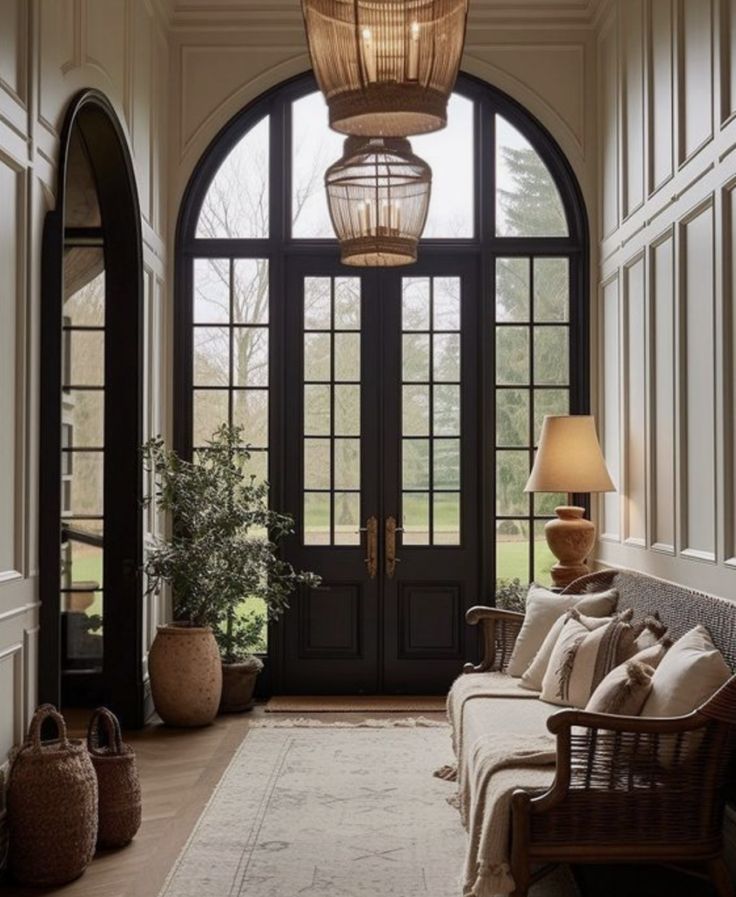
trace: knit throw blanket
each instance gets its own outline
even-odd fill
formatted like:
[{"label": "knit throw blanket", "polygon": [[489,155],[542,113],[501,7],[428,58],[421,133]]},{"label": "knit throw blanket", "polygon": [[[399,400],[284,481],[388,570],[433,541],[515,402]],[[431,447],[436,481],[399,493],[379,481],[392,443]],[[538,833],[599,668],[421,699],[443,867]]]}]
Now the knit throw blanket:
[{"label": "knit throw blanket", "polygon": [[471,749],[467,773],[463,789],[458,796],[463,822],[468,831],[468,846],[464,871],[463,897],[494,897],[511,893],[515,887],[510,868],[510,844],[511,798],[516,789],[543,791],[549,788],[554,778],[556,753],[555,739],[549,734],[532,737],[506,734],[487,734],[477,740]]},{"label": "knit throw blanket", "polygon": [[436,776],[443,779],[463,782],[465,778],[463,740],[463,717],[466,705],[472,700],[486,698],[538,699],[539,693],[519,686],[520,680],[499,672],[481,673],[463,674],[455,680],[447,697],[447,716],[451,725],[452,745],[458,763],[457,767],[453,766],[445,766],[435,772]]}]

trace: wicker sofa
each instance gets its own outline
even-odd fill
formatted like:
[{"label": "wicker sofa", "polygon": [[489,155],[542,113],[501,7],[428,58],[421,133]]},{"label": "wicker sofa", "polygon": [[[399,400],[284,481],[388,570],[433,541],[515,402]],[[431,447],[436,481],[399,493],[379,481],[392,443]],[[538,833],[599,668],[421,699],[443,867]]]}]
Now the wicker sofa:
[{"label": "wicker sofa", "polygon": [[[530,886],[557,863],[665,863],[708,873],[719,897],[733,897],[734,889],[724,860],[722,831],[724,811],[732,780],[732,761],[736,727],[736,679],[734,675],[707,703],[688,716],[670,719],[615,716],[559,709],[536,700],[512,701],[521,714],[514,724],[520,729],[546,726],[557,738],[557,763],[554,784],[544,793],[514,792],[512,803],[511,840],[511,869],[516,885],[515,897],[525,897]],[[705,624],[731,669],[736,671],[736,604],[636,573],[608,570],[587,575],[566,588],[566,594],[617,588],[620,608],[634,607],[636,618],[657,611],[675,639],[699,623]],[[521,613],[486,607],[473,607],[467,614],[468,623],[481,626],[484,650],[481,663],[464,667],[468,675],[505,670],[524,617]],[[462,714],[463,738],[472,739],[481,726],[503,725],[504,704],[494,707],[479,700],[466,705],[470,712]],[[661,764],[662,751],[678,757],[687,743],[686,762]]]}]

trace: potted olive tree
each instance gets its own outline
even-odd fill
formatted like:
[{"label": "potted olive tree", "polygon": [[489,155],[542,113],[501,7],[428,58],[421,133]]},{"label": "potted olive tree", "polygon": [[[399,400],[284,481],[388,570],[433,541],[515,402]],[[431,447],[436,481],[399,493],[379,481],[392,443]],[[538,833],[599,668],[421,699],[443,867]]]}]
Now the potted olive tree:
[{"label": "potted olive tree", "polygon": [[196,450],[192,461],[186,461],[165,446],[160,437],[150,440],[143,448],[144,461],[153,478],[155,494],[146,498],[170,516],[170,536],[156,541],[148,551],[144,567],[150,591],[158,590],[163,581],[171,586],[174,622],[159,628],[148,657],[153,699],[158,713],[166,723],[179,726],[207,725],[216,717],[222,696],[223,664],[238,667],[231,675],[254,678],[259,663],[245,662],[254,630],[243,604],[250,598],[261,598],[269,618],[276,619],[288,605],[289,596],[299,582],[314,584],[319,580],[310,573],[298,573],[278,554],[278,542],[293,529],[293,518],[268,508],[268,486],[243,472],[250,453],[242,446],[242,429],[222,425],[203,449]]}]

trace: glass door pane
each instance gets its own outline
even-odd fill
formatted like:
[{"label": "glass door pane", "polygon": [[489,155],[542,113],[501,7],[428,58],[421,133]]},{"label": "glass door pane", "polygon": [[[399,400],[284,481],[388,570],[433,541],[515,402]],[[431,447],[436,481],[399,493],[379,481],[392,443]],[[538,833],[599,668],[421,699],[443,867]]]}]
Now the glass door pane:
[{"label": "glass door pane", "polygon": [[495,474],[496,487],[495,524],[496,587],[500,590],[516,579],[523,590],[530,581],[549,584],[551,567],[554,561],[544,540],[544,525],[554,514],[555,506],[566,503],[566,496],[542,493],[532,496],[523,491],[532,466],[543,419],[548,414],[568,414],[570,407],[569,316],[570,298],[570,261],[567,257],[523,256],[497,258],[495,264],[495,339],[496,343],[495,400],[496,417]]},{"label": "glass door pane", "polygon": [[361,512],[361,282],[358,277],[319,277],[304,278],[303,373],[303,516],[302,537],[304,545],[359,545]]},{"label": "glass door pane", "polygon": [[460,513],[461,491],[461,324],[460,277],[403,277],[401,289],[401,381],[402,407],[401,472],[403,545],[459,545],[461,540]]},{"label": "glass door pane", "polygon": [[104,585],[103,580],[104,500],[105,312],[105,272],[102,246],[67,246],[64,258],[64,288],[62,334],[62,381],[61,546],[60,584],[64,654],[62,661],[64,670],[101,669],[103,654]]}]

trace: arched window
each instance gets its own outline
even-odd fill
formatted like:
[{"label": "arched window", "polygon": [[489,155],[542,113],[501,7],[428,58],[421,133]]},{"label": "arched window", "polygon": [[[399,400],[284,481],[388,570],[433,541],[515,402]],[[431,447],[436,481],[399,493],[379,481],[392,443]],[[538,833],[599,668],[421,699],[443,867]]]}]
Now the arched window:
[{"label": "arched window", "polygon": [[[523,494],[544,414],[587,411],[587,223],[580,192],[564,156],[547,132],[515,102],[479,81],[462,75],[451,99],[447,129],[412,139],[412,146],[434,169],[430,211],[417,265],[390,271],[342,267],[327,210],[323,171],[341,154],[342,137],[328,129],[326,109],[311,76],[300,77],[274,90],[236,116],[210,145],[190,182],[181,210],[177,239],[176,443],[185,453],[202,444],[222,420],[241,425],[252,448],[252,471],[270,480],[274,504],[296,516],[298,531],[289,549],[294,561],[321,572],[329,586],[310,602],[314,613],[340,618],[326,642],[304,621],[294,644],[303,657],[316,656],[337,644],[347,657],[354,620],[341,612],[363,613],[370,584],[351,593],[348,556],[363,564],[372,516],[380,529],[375,563],[392,582],[375,586],[385,622],[389,586],[395,588],[406,631],[391,637],[396,659],[426,650],[449,661],[464,650],[462,628],[453,617],[468,600],[488,599],[497,580],[548,581],[551,561],[542,530],[561,496]],[[431,604],[453,618],[454,633],[443,633],[439,617],[422,633],[416,615]],[[398,533],[393,544],[401,565],[392,569],[387,532],[394,518]],[[359,624],[362,654],[372,642]],[[441,597],[429,580],[447,582]],[[379,679],[405,675],[395,671],[382,670]]]}]

